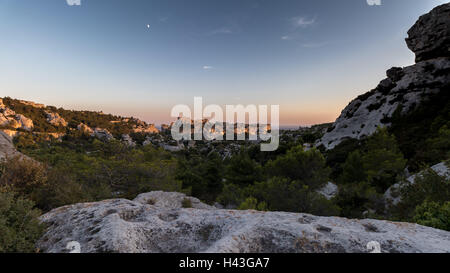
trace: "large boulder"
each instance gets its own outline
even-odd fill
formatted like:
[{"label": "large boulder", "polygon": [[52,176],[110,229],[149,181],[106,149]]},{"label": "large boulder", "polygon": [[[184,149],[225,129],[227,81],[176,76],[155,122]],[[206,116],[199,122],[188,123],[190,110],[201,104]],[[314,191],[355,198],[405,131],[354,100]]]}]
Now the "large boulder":
[{"label": "large boulder", "polygon": [[416,62],[442,57],[450,57],[450,2],[437,7],[427,14],[421,16],[418,20],[408,32],[408,38],[405,40],[408,46],[416,55]]},{"label": "large boulder", "polygon": [[386,72],[387,78],[381,81],[376,88],[354,99],[342,112],[333,125],[316,144],[316,146],[322,145],[327,149],[332,149],[346,139],[361,139],[374,133],[378,127],[391,126],[389,120],[397,109],[402,109],[401,114],[406,114],[417,108],[422,101],[426,100],[430,95],[450,90],[450,3],[435,8],[429,13],[421,17],[411,29],[407,41],[408,47],[416,53],[416,64],[403,68],[395,67],[390,69]]},{"label": "large boulder", "polygon": [[199,200],[179,193],[151,192],[139,196],[132,201],[124,199],[115,199],[92,203],[76,204],[55,209],[40,218],[48,225],[48,229],[36,246],[43,252],[69,252],[68,245],[80,244],[82,252],[154,253],[159,252],[179,253],[194,252],[247,253],[266,252],[305,252],[309,253],[326,252],[369,252],[367,244],[380,244],[382,252],[450,252],[450,232],[435,229],[414,224],[365,219],[360,221],[336,217],[321,217],[299,213],[222,210],[203,204]]}]

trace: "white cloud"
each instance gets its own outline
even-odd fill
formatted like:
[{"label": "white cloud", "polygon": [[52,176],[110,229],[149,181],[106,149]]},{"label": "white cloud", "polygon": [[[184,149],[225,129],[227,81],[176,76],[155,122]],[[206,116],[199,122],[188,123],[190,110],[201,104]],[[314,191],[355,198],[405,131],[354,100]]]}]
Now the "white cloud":
[{"label": "white cloud", "polygon": [[210,32],[211,35],[220,34],[230,34],[234,32],[229,28],[227,27],[221,27],[223,28],[216,29]]},{"label": "white cloud", "polygon": [[75,6],[73,5],[80,6],[81,4],[81,0],[66,0],[66,3],[70,6]]},{"label": "white cloud", "polygon": [[305,17],[295,17],[290,20],[295,28],[305,28],[310,26],[314,24],[316,20],[315,18],[309,19]]},{"label": "white cloud", "polygon": [[292,37],[287,35],[283,36],[280,38],[283,40],[292,40]]},{"label": "white cloud", "polygon": [[205,70],[210,70],[214,68],[211,66],[205,66],[207,65],[203,66],[204,71]]},{"label": "white cloud", "polygon": [[375,5],[378,6],[382,4],[381,1],[382,0],[366,0],[368,5],[373,6]]}]

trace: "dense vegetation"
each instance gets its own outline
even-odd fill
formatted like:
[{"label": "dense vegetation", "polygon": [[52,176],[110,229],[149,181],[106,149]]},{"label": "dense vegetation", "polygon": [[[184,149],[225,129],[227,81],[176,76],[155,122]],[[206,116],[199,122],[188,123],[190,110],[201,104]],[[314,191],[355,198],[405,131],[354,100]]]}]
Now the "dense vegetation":
[{"label": "dense vegetation", "polygon": [[[10,158],[0,164],[0,251],[34,251],[33,242],[40,236],[42,229],[37,219],[39,214],[63,205],[118,197],[133,198],[139,193],[157,190],[185,192],[210,204],[217,203],[228,208],[303,212],[318,215],[335,215],[353,218],[362,218],[366,217],[414,222],[450,231],[450,181],[426,167],[449,159],[450,143],[449,101],[445,94],[438,94],[407,116],[400,116],[401,109],[388,121],[393,123],[389,129],[380,128],[370,137],[360,140],[346,140],[332,150],[306,149],[303,144],[316,142],[329,125],[325,125],[283,133],[280,142],[280,148],[273,153],[260,152],[259,145],[249,142],[238,142],[240,149],[231,153],[223,152],[235,143],[225,142],[209,144],[199,141],[195,147],[175,153],[170,153],[154,145],[143,146],[144,135],[130,134],[138,144],[132,147],[115,140],[108,141],[96,139],[77,130],[70,130],[82,122],[92,127],[100,126],[119,134],[131,128],[133,123],[124,123],[122,127],[110,121],[120,118],[93,112],[79,112],[50,108],[69,121],[69,128],[64,129],[66,134],[61,140],[47,139],[38,134],[24,132],[14,140],[16,147],[31,158]],[[18,113],[25,113],[33,119],[37,130],[61,132],[63,128],[49,127],[41,109],[28,106],[7,98],[3,101],[10,106],[17,102],[13,109]],[[408,184],[397,193],[402,198],[398,205],[386,204],[383,194],[391,185],[404,181],[407,175],[406,169],[415,172],[426,170],[416,177],[415,184]],[[335,182],[339,188],[338,194],[330,201],[317,192],[329,181]],[[187,200],[183,206],[190,207]]]}]

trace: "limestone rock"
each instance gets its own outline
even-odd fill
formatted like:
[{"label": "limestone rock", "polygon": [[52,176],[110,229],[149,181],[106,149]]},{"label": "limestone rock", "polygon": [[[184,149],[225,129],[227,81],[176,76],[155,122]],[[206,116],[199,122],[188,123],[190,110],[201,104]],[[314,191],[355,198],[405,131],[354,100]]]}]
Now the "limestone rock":
[{"label": "limestone rock", "polygon": [[80,123],[77,127],[78,130],[88,134],[91,135],[94,133],[94,130],[88,126],[82,123]]},{"label": "limestone rock", "polygon": [[57,113],[55,113],[46,111],[45,114],[46,112],[47,117],[47,121],[51,124],[57,126],[63,126],[65,127],[69,124]]},{"label": "limestone rock", "polygon": [[130,147],[132,147],[136,146],[136,144],[130,136],[131,135],[125,134],[122,135],[122,140],[125,144],[126,145]]},{"label": "limestone rock", "polygon": [[0,160],[3,160],[8,157],[9,158],[17,156],[22,154],[15,149],[12,139],[10,136],[1,130],[0,131]]},{"label": "limestone rock", "polygon": [[405,40],[408,46],[416,55],[416,62],[427,60],[440,57],[450,57],[450,2],[437,7],[427,14],[421,16],[418,20],[408,32],[408,38]]},{"label": "limestone rock", "polygon": [[349,138],[360,139],[374,133],[378,127],[390,126],[388,120],[398,108],[402,107],[401,114],[406,114],[416,108],[422,101],[426,100],[429,95],[450,90],[450,3],[439,6],[420,18],[415,25],[411,28],[407,42],[409,48],[417,54],[417,63],[404,68],[395,67],[388,70],[386,79],[382,80],[376,88],[360,96],[351,102],[342,112],[333,125],[316,144],[316,146],[322,145],[327,149],[332,149],[344,140]]},{"label": "limestone rock", "polygon": [[97,128],[95,128],[93,131],[93,135],[98,138],[101,139],[109,141],[115,138],[113,136],[107,129]]},{"label": "limestone rock", "polygon": [[179,253],[194,252],[246,253],[267,252],[353,252],[368,253],[367,244],[372,241],[380,242],[382,252],[450,252],[450,232],[435,229],[414,224],[375,220],[353,220],[336,217],[322,217],[298,213],[223,210],[202,204],[194,199],[192,208],[181,208],[181,202],[186,196],[179,193],[152,192],[138,196],[135,200],[115,199],[92,203],[76,204],[55,209],[40,218],[48,225],[48,229],[36,246],[44,252],[69,252],[66,248],[68,242],[75,241],[80,243],[82,252],[154,253],[159,252]]},{"label": "limestone rock", "polygon": [[320,194],[329,200],[336,196],[338,192],[338,186],[335,184],[331,182],[328,182],[327,184],[317,191]]}]

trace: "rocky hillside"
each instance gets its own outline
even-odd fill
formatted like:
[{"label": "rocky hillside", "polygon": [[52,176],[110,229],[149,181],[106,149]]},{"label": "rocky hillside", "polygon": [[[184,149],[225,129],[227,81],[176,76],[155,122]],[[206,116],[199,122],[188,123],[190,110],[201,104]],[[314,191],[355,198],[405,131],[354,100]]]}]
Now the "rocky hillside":
[{"label": "rocky hillside", "polygon": [[416,64],[404,68],[394,67],[387,71],[387,78],[381,81],[376,88],[358,97],[347,106],[333,125],[317,144],[317,146],[323,145],[327,149],[332,149],[344,140],[349,138],[360,139],[375,132],[378,126],[391,126],[390,119],[395,114],[406,115],[418,107],[422,102],[427,100],[431,95],[450,90],[450,3],[435,8],[429,13],[422,16],[408,32],[407,45],[416,55]]},{"label": "rocky hillside", "polygon": [[101,112],[83,111],[72,111],[27,101],[19,100],[6,97],[0,99],[0,130],[12,137],[29,132],[35,135],[45,134],[58,138],[77,131],[101,138],[106,138],[110,139],[114,137],[121,138],[125,135],[134,133],[151,134],[160,132],[153,124],[149,124],[136,118],[128,118],[106,114]]},{"label": "rocky hillside", "polygon": [[276,212],[222,210],[203,204],[198,200],[179,193],[151,192],[140,195],[132,201],[124,199],[116,199],[93,203],[77,204],[56,209],[42,216],[42,220],[49,225],[49,229],[38,243],[38,248],[45,252],[68,252],[67,244],[74,241],[80,244],[82,252],[152,253],[159,252],[179,253],[192,252],[248,253],[263,252],[315,253],[320,252],[349,252],[366,253],[372,251],[366,246],[374,240],[380,244],[381,252],[391,253],[400,252],[414,253],[419,252],[450,252],[450,232],[435,229],[414,224],[366,219],[362,220],[352,220],[336,217],[319,217],[307,214]]}]

